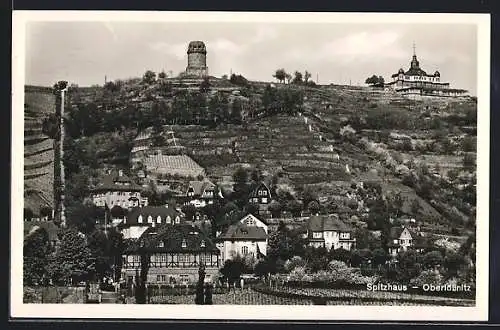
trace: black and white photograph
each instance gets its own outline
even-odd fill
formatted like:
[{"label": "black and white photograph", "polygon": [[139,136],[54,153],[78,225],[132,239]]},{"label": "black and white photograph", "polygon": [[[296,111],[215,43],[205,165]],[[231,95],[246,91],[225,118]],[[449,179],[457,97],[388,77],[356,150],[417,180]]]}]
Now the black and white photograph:
[{"label": "black and white photograph", "polygon": [[13,314],[24,316],[150,318],[350,320],[375,319],[430,320],[486,320],[488,299],[489,143],[489,15],[445,14],[138,12],[14,12],[12,141],[11,293]]}]

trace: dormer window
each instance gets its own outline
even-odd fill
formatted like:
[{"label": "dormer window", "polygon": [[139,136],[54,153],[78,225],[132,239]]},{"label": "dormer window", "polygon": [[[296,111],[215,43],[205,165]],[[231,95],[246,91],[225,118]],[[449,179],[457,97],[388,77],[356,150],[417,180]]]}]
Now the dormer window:
[{"label": "dormer window", "polygon": [[149,217],[148,215],[147,221],[148,223],[152,223],[153,221],[153,219],[151,215]]},{"label": "dormer window", "polygon": [[183,239],[181,245],[182,248],[186,248],[187,247],[187,243],[185,239]]},{"label": "dormer window", "polygon": [[158,215],[156,221],[157,223],[161,223],[161,217],[162,216]]},{"label": "dormer window", "polygon": [[168,216],[166,218],[166,223],[169,224],[171,223],[171,218],[172,217]]},{"label": "dormer window", "polygon": [[138,219],[138,223],[143,223],[143,219],[142,215],[139,215]]},{"label": "dormer window", "polygon": [[178,224],[180,223],[180,218],[178,215],[175,219],[175,223]]},{"label": "dormer window", "polygon": [[164,242],[162,241],[160,241],[158,245],[158,247],[163,248],[164,246]]},{"label": "dormer window", "polygon": [[206,246],[205,240],[202,240],[200,244],[200,247],[205,248],[203,247],[207,247]]}]

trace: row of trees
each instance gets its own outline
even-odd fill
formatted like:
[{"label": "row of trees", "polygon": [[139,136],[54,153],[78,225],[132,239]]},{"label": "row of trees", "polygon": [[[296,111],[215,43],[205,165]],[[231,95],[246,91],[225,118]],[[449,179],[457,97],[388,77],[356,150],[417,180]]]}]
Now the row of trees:
[{"label": "row of trees", "polygon": [[27,236],[24,241],[23,256],[24,256],[23,275],[25,285],[47,285],[51,282],[55,285],[66,285],[75,284],[81,281],[99,280],[106,276],[112,277],[116,280],[119,278],[124,244],[122,235],[116,231],[112,230],[106,233],[96,230],[85,236],[72,227],[59,231],[59,243],[54,246],[49,240],[49,236],[46,230],[42,228]]},{"label": "row of trees", "polygon": [[293,76],[284,69],[282,68],[281,68],[276,70],[273,76],[277,81],[281,83],[285,83],[285,81],[289,84],[294,84],[299,85],[303,84],[306,85],[310,85],[314,86],[315,85],[314,81],[308,79],[312,78],[311,77],[311,73],[306,70],[303,75],[300,71],[294,71]]}]

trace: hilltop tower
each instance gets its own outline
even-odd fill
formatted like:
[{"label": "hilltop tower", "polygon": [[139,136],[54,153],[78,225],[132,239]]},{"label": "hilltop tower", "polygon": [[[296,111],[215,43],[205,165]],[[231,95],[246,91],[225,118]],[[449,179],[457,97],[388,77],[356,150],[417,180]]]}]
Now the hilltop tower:
[{"label": "hilltop tower", "polygon": [[205,44],[201,41],[190,41],[187,52],[188,56],[188,64],[186,70],[186,75],[189,76],[203,77],[208,75],[208,69],[206,65],[206,55],[207,53]]}]

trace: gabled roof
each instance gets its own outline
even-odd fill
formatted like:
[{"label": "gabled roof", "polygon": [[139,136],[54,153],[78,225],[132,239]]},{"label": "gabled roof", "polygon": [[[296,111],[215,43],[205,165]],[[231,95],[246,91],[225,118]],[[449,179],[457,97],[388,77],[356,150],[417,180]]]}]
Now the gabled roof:
[{"label": "gabled roof", "polygon": [[189,253],[214,252],[219,252],[214,242],[198,228],[192,225],[186,224],[173,225],[163,224],[154,228],[150,227],[136,241],[129,241],[124,253],[131,253],[138,252],[142,245],[146,251],[153,252],[180,253],[184,252]]},{"label": "gabled roof", "polygon": [[162,224],[169,215],[172,221],[178,216],[181,218],[181,223],[183,220],[182,214],[175,209],[171,207],[155,206],[146,206],[144,207],[138,207],[134,208],[130,211],[126,217],[126,221],[125,225],[132,225],[139,224],[138,219],[141,214],[143,219],[141,224],[147,224],[147,219],[150,215],[155,223],[158,216],[162,217]]},{"label": "gabled roof", "polygon": [[201,196],[204,192],[206,190],[213,189],[215,188],[215,184],[208,180],[204,180],[202,181],[191,181],[189,182],[188,191],[191,187],[193,189],[195,197],[196,196]]},{"label": "gabled roof", "polygon": [[141,191],[142,187],[137,184],[126,175],[122,174],[121,176],[116,173],[112,173],[105,176],[102,180],[93,190],[97,192],[100,191]]},{"label": "gabled roof", "polygon": [[261,222],[266,225],[269,225],[269,223],[263,219],[260,218],[260,217],[253,215],[255,214],[249,213],[242,217],[241,218],[238,222],[241,223],[249,217],[253,218]]},{"label": "gabled roof", "polygon": [[309,218],[308,223],[308,230],[312,232],[334,231],[345,232],[349,232],[353,230],[351,226],[348,225],[342,221],[336,216],[332,215],[314,215]]},{"label": "gabled roof", "polygon": [[249,198],[257,197],[261,197],[263,196],[258,196],[258,191],[260,190],[264,190],[264,189],[268,191],[268,198],[271,198],[271,191],[268,185],[264,182],[260,182],[252,191],[249,196]]},{"label": "gabled roof", "polygon": [[224,240],[235,241],[260,240],[267,240],[268,236],[265,231],[262,227],[252,226],[247,226],[246,224],[238,223],[236,224],[230,225],[226,232],[220,236],[219,236],[218,240],[226,241]]},{"label": "gabled roof", "polygon": [[399,239],[399,238],[404,230],[405,229],[407,229],[412,237],[412,238],[416,238],[418,236],[414,231],[407,227],[401,226],[395,226],[390,229],[390,238],[393,239]]}]

